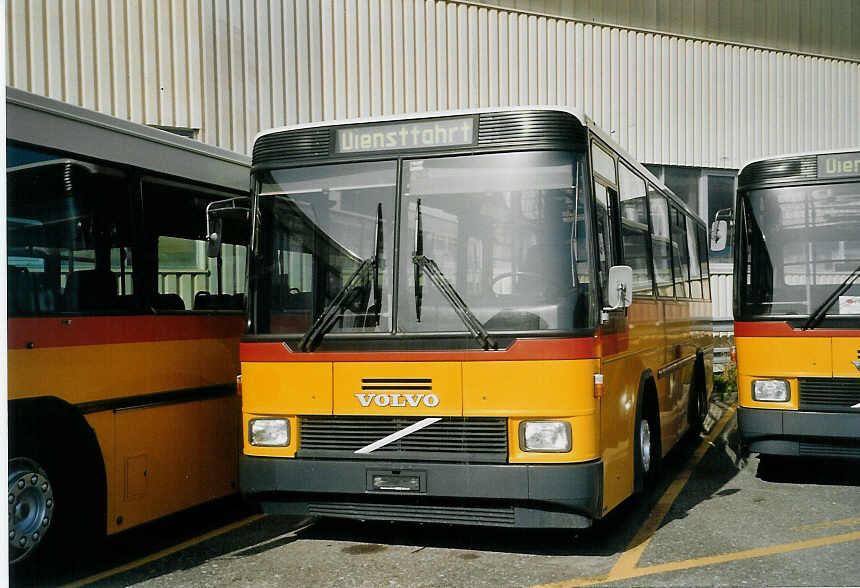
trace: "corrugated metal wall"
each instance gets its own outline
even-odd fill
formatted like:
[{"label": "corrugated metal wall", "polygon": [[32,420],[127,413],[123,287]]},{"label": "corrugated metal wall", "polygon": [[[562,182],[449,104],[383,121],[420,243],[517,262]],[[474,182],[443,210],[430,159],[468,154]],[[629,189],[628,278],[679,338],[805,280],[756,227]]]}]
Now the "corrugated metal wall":
[{"label": "corrugated metal wall", "polygon": [[476,3],[601,23],[645,29],[700,38],[738,42],[776,49],[839,57],[860,58],[860,4],[855,0],[500,0],[472,0]]},{"label": "corrugated metal wall", "polygon": [[8,82],[14,86],[147,124],[200,128],[202,141],[246,153],[257,130],[286,124],[327,119],[480,106],[558,103],[581,107],[641,161],[680,165],[737,168],[745,159],[781,152],[860,145],[860,63],[749,48],[537,16],[452,1],[418,0],[151,0],[79,1],[11,0],[7,2]]}]

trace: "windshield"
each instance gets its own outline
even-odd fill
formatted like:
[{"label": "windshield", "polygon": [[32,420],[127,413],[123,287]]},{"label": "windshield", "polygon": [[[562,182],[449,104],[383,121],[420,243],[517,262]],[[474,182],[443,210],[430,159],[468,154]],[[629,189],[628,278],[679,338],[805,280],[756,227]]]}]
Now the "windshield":
[{"label": "windshield", "polygon": [[[396,161],[337,164],[263,172],[260,178],[253,273],[256,292],[255,332],[290,335],[337,333],[446,333],[566,331],[594,325],[589,303],[591,272],[586,223],[585,173],[582,156],[558,152],[523,152],[515,153],[403,160],[398,185]],[[470,314],[481,324],[468,325]],[[395,222],[399,240],[395,244]]]},{"label": "windshield", "polygon": [[[392,264],[388,262],[393,251],[394,235],[396,161],[284,169],[267,172],[262,176],[258,200],[259,222],[255,235],[255,245],[261,258],[256,261],[255,277],[262,309],[258,331],[289,334],[304,334],[335,299],[343,300],[342,308],[335,309],[340,318],[328,329],[332,332],[370,332],[391,330]],[[362,263],[373,258],[372,271],[364,271]],[[382,308],[373,308],[377,297]]]},{"label": "windshield", "polygon": [[[808,186],[771,188],[742,193],[740,204],[742,216],[740,251],[741,269],[737,275],[744,276],[739,285],[740,299],[739,310],[743,318],[780,316],[787,318],[809,316],[860,266],[860,182]],[[860,282],[854,282],[827,310],[827,316],[853,317],[860,320]]]},{"label": "windshield", "polygon": [[[401,231],[401,249],[415,251],[419,200],[421,204],[423,254],[434,262],[487,331],[520,331],[567,330],[588,325],[587,296],[590,279],[585,224],[582,160],[562,152],[533,152],[410,160],[404,162]],[[401,255],[399,273],[406,279],[401,281],[398,311],[398,329],[407,332],[458,332],[466,330],[454,307],[437,286],[425,280],[420,290],[420,306],[416,306],[415,267],[408,255]]]}]

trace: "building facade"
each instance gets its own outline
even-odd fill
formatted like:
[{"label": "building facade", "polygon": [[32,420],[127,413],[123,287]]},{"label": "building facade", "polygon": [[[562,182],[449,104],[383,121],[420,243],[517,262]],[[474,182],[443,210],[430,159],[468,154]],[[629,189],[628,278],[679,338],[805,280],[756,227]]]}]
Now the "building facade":
[{"label": "building facade", "polygon": [[[7,84],[137,122],[186,133],[213,145],[248,154],[257,131],[302,122],[475,107],[562,103],[580,108],[684,198],[705,219],[731,204],[735,172],[745,160],[779,153],[860,146],[860,0],[480,0],[10,0],[6,3]],[[715,295],[715,317],[729,318],[730,267]],[[726,273],[728,257],[711,259],[716,271]]]}]

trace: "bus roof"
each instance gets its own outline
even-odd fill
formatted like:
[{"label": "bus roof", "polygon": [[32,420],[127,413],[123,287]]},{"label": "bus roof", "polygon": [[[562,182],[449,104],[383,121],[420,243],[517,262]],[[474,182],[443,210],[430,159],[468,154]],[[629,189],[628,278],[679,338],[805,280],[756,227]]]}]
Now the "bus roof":
[{"label": "bus roof", "polygon": [[829,155],[845,153],[860,152],[860,144],[859,146],[844,148],[799,152],[780,154],[756,158],[745,161],[739,169],[739,176],[749,166],[758,163],[772,161],[776,161],[784,159],[804,157],[813,157],[821,155]]},{"label": "bus roof", "polygon": [[184,178],[245,192],[249,189],[250,157],[215,147],[165,131],[100,113],[14,88],[6,87],[6,139],[59,150],[107,162],[137,167],[155,173]]},{"label": "bus roof", "polygon": [[321,121],[284,126],[261,131],[254,136],[253,144],[266,135],[288,131],[296,131],[319,128],[326,128],[369,123],[379,123],[472,115],[529,111],[550,111],[563,112],[573,116],[615,151],[632,167],[667,194],[671,195],[675,203],[683,207],[686,212],[695,218],[700,218],[688,208],[686,203],[666,186],[632,155],[625,150],[603,129],[592,119],[576,108],[564,105],[523,105],[504,107],[489,107],[470,109],[460,109],[419,113],[398,114],[338,120]]}]

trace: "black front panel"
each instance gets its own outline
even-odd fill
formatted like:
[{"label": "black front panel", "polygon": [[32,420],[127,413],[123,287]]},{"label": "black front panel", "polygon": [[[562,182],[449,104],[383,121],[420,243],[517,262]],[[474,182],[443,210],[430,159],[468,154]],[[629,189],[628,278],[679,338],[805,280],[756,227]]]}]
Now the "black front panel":
[{"label": "black front panel", "polygon": [[[852,411],[852,406],[860,404],[860,378],[799,378],[799,409],[806,411],[833,412],[847,412]],[[859,409],[853,409],[859,413]]]},{"label": "black front panel", "polygon": [[491,463],[503,463],[507,461],[507,422],[505,418],[446,418],[367,454],[354,454],[357,450],[420,421],[417,417],[349,416],[305,416],[300,419],[300,436],[298,457],[307,458],[406,459],[440,461],[452,460]]}]

